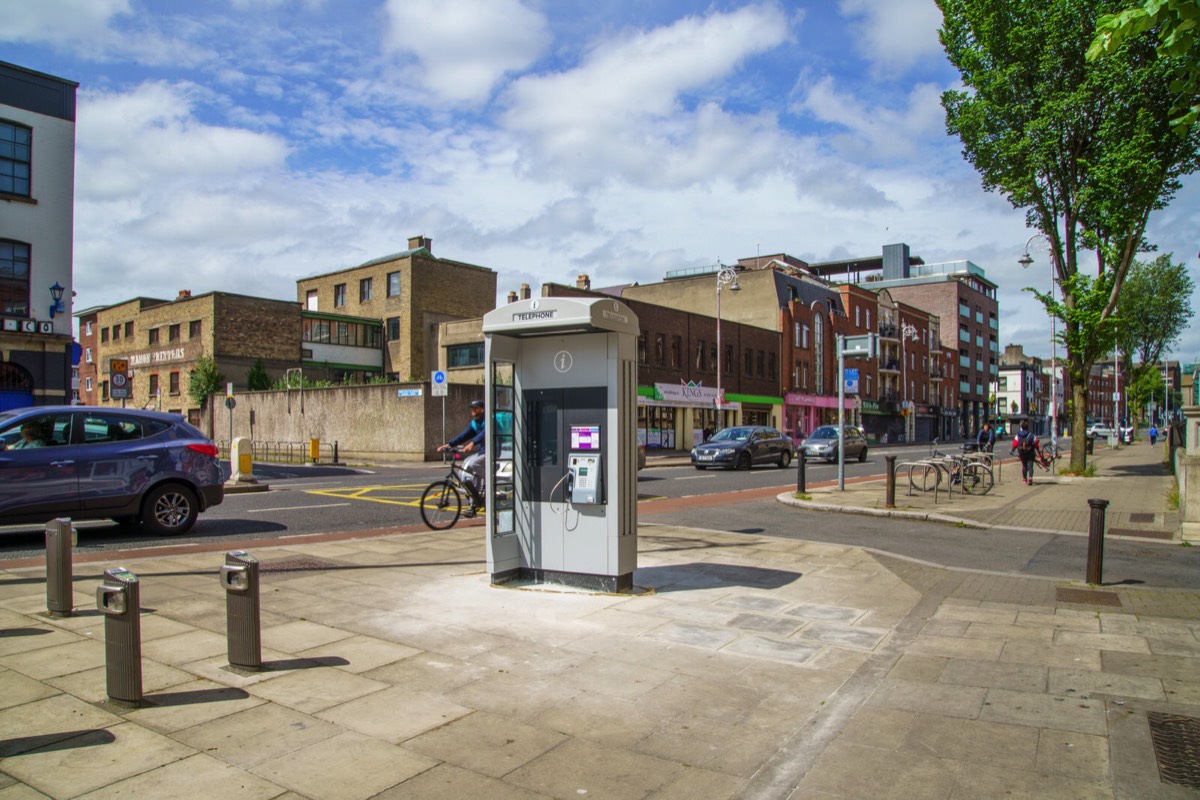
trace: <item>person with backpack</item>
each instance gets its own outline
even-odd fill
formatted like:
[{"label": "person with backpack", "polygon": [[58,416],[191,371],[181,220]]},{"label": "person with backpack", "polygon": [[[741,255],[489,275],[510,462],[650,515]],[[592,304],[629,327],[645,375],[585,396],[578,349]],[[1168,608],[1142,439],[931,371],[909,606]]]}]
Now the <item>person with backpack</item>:
[{"label": "person with backpack", "polygon": [[1012,451],[1017,454],[1021,462],[1023,482],[1029,485],[1033,485],[1034,466],[1038,451],[1039,445],[1038,437],[1029,430],[1029,424],[1027,420],[1023,420],[1020,424],[1020,429],[1014,438]]},{"label": "person with backpack", "polygon": [[1150,428],[1148,433],[1150,440],[1150,445],[1155,446],[1158,435],[1158,431],[1157,426],[1152,424]]}]

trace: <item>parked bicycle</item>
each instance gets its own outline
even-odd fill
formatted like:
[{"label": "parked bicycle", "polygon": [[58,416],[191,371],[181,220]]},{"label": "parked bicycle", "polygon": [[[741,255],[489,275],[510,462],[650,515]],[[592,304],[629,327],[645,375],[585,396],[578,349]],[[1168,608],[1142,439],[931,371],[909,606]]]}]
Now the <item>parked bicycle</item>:
[{"label": "parked bicycle", "polygon": [[[449,472],[446,478],[432,483],[424,490],[420,503],[420,513],[425,525],[434,530],[445,530],[456,524],[460,517],[472,517],[484,509],[484,500],[479,495],[471,482],[471,477],[462,466],[464,454],[461,448],[453,448]],[[464,512],[464,500],[467,506]]]},{"label": "parked bicycle", "polygon": [[[936,450],[937,442],[936,438],[930,447],[930,460],[941,464],[951,486],[959,486],[964,493],[984,495],[994,487],[994,477],[991,464],[991,454],[983,453],[976,453],[963,456],[942,453]],[[942,476],[939,471],[937,479],[940,483]]]}]

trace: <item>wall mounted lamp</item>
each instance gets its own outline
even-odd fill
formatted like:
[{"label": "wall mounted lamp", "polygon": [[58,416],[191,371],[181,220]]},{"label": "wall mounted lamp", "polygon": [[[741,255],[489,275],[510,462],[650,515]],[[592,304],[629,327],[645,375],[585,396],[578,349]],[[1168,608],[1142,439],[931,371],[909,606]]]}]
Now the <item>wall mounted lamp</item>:
[{"label": "wall mounted lamp", "polygon": [[56,314],[66,311],[61,300],[66,289],[56,281],[54,285],[48,288],[54,301],[49,308],[49,315],[52,320]]}]

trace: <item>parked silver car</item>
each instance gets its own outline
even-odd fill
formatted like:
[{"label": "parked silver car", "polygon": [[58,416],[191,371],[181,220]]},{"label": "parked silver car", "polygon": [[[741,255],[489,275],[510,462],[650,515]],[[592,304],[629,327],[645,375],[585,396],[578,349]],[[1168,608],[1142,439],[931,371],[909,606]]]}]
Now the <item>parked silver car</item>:
[{"label": "parked silver car", "polygon": [[[826,425],[818,428],[806,439],[800,449],[804,452],[806,459],[823,459],[832,463],[838,459],[838,438],[836,426]],[[868,452],[868,445],[862,432],[858,427],[846,425],[844,429],[844,444],[846,458],[857,457],[860,462],[866,460]]]}]

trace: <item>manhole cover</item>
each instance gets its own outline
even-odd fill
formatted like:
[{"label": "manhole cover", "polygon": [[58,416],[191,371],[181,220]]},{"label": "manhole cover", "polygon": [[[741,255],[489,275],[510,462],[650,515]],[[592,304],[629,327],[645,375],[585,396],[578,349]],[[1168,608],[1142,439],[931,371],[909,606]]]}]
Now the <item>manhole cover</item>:
[{"label": "manhole cover", "polygon": [[1147,716],[1157,763],[1162,781],[1200,790],[1200,719],[1151,711]]},{"label": "manhole cover", "polygon": [[[1125,529],[1113,528],[1108,531],[1109,535],[1168,540],[1173,539],[1173,533],[1166,531],[1131,529]],[[1136,522],[1138,520],[1131,520]]]},{"label": "manhole cover", "polygon": [[268,562],[262,562],[259,567],[259,572],[272,573],[310,571],[338,568],[339,564],[312,557],[295,557]]},{"label": "manhole cover", "polygon": [[1120,597],[1114,592],[1058,587],[1056,591],[1056,602],[1067,603],[1121,607]]},{"label": "manhole cover", "polygon": [[1155,522],[1155,514],[1152,512],[1131,512],[1129,515],[1130,522],[1139,523],[1151,523]]}]

